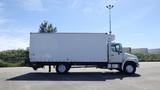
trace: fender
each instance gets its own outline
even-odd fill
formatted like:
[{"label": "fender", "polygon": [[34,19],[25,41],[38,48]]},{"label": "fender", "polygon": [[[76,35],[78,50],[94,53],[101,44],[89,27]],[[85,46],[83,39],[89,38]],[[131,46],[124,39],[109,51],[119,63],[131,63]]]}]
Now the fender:
[{"label": "fender", "polygon": [[127,62],[131,62],[135,63],[137,67],[139,66],[138,61],[139,60],[133,59],[125,59],[122,64],[121,67],[122,71],[123,70],[124,64]]}]

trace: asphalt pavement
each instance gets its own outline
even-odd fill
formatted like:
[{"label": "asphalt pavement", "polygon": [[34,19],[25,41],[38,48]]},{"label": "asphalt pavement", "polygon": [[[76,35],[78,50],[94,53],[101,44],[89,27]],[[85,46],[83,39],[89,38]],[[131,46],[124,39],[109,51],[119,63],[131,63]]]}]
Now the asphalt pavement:
[{"label": "asphalt pavement", "polygon": [[29,67],[22,67],[4,68],[0,68],[0,90],[160,90],[160,62],[142,62],[141,61],[140,66],[137,70],[135,75],[127,76],[129,75],[124,75],[115,70],[110,71],[110,70],[103,69],[89,68],[72,68],[68,74],[61,75],[56,73],[54,69],[55,68],[52,68],[52,72],[48,74],[48,68],[46,67],[42,69],[39,69],[36,71]]}]

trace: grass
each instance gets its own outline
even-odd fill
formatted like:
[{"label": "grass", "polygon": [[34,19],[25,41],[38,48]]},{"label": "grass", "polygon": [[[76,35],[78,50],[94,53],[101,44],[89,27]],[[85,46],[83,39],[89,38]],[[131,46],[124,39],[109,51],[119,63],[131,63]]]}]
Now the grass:
[{"label": "grass", "polygon": [[15,63],[11,62],[7,62],[0,60],[0,67],[18,67],[26,65],[25,64],[25,62],[24,61],[18,62],[13,62]]},{"label": "grass", "polygon": [[[11,58],[15,58],[13,59],[7,58],[11,55],[9,54],[7,57],[5,53],[5,55],[1,55],[0,62],[0,67],[16,67],[25,66],[26,65],[25,60],[26,59],[20,57],[27,57],[25,56],[26,54],[22,56],[15,56]],[[140,61],[141,62],[160,62],[160,54],[148,54],[138,53],[134,53],[138,58]],[[5,59],[2,59],[2,56],[4,58],[5,56]],[[16,58],[19,57],[18,59]]]},{"label": "grass", "polygon": [[146,53],[148,54],[142,53],[132,53],[135,54],[137,56],[141,63],[142,62],[160,62],[160,54],[152,54]]},{"label": "grass", "polygon": [[141,60],[138,62],[160,62],[160,60]]}]

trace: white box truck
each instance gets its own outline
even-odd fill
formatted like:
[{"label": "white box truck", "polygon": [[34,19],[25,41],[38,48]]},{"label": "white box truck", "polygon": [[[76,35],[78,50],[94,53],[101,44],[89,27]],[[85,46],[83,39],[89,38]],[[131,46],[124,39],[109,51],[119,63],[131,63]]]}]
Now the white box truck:
[{"label": "white box truck", "polygon": [[115,36],[111,34],[103,33],[31,33],[30,36],[30,40],[29,59],[30,65],[35,71],[39,68],[43,67],[46,65],[51,66],[51,65],[55,66],[56,72],[61,74],[64,73],[68,72],[71,67],[75,66],[82,65],[86,67],[89,66],[93,66],[98,68],[115,69],[116,69],[127,74],[134,74],[136,70],[136,67],[138,67],[138,62],[139,62],[137,57],[133,55],[125,53],[122,50],[122,45],[119,43],[111,42],[115,40]]}]

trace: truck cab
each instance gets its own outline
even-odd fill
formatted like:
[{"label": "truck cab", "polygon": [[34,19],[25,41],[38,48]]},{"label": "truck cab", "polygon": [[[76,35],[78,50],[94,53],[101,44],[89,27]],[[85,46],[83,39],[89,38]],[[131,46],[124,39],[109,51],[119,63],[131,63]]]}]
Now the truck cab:
[{"label": "truck cab", "polygon": [[[116,43],[110,42],[112,43],[108,43],[108,50],[109,48],[108,53],[109,51],[108,55],[109,53],[108,57],[109,55],[108,62],[109,65],[107,66],[110,66],[112,65],[111,69],[112,68],[119,68],[116,70],[122,71],[128,74],[132,74],[135,73],[136,69],[136,67],[140,66],[139,65],[138,63],[139,61],[137,57],[138,56],[136,56],[132,54],[126,53],[123,51],[122,44],[120,43]],[[111,67],[107,67],[109,68]]]},{"label": "truck cab", "polygon": [[110,48],[109,49],[109,56],[110,54],[109,61],[107,62],[112,63],[121,63],[123,60],[124,53],[122,49],[122,45],[119,43],[108,43]]}]

